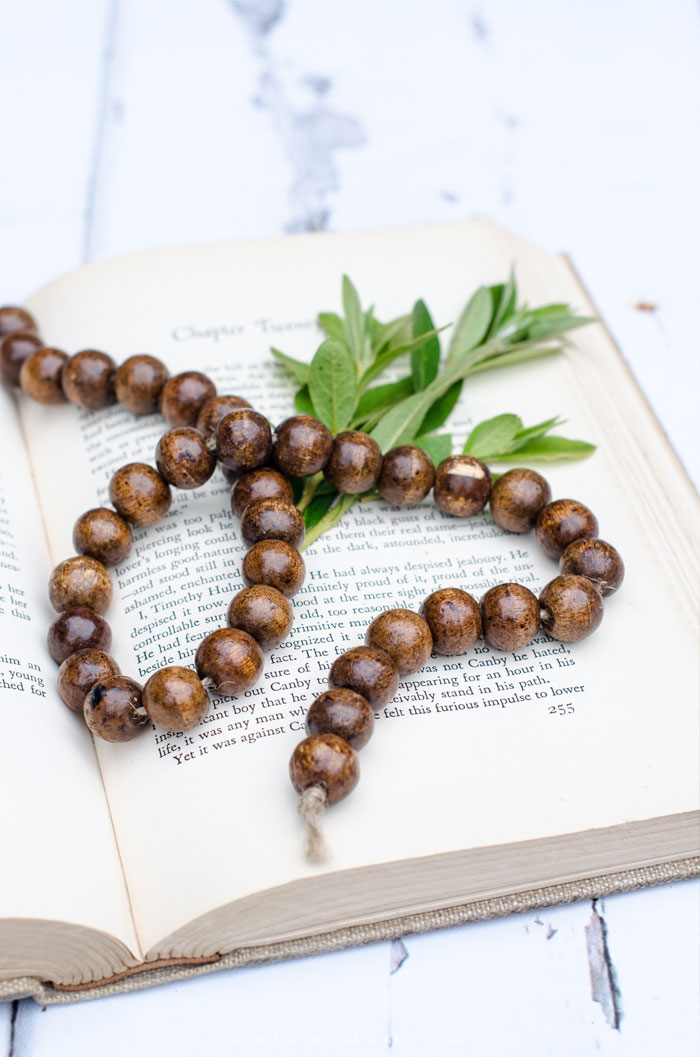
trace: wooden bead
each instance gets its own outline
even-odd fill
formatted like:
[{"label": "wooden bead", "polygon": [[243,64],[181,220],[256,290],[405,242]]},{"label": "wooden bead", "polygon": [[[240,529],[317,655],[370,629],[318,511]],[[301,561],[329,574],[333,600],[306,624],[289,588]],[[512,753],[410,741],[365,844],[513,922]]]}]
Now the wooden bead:
[{"label": "wooden bead", "polygon": [[290,777],[295,790],[299,793],[312,786],[320,786],[325,790],[327,803],[331,805],[341,800],[355,788],[359,779],[359,762],[354,749],[342,738],[330,733],[319,733],[305,739],[296,746],[290,761]]},{"label": "wooden bead", "polygon": [[236,594],[229,605],[227,616],[229,627],[238,628],[252,636],[263,650],[270,651],[286,639],[292,626],[292,611],[288,601],[282,593],[274,588],[264,585],[256,585],[244,589]]},{"label": "wooden bead", "polygon": [[377,616],[369,626],[365,639],[366,645],[382,650],[390,656],[396,666],[400,677],[416,672],[429,660],[433,647],[432,636],[428,625],[422,616],[408,609],[399,608],[385,611]]},{"label": "wooden bead", "polygon": [[287,542],[279,540],[263,540],[254,544],[244,557],[242,565],[242,575],[247,586],[266,585],[275,588],[288,598],[296,594],[303,585],[306,571],[304,562],[297,549]]},{"label": "wooden bead", "polygon": [[535,527],[536,538],[548,556],[557,560],[570,543],[580,538],[596,537],[598,533],[598,522],[592,512],[582,503],[569,499],[562,499],[546,504],[538,515]]},{"label": "wooden bead", "polygon": [[391,450],[384,456],[381,473],[377,485],[378,490],[382,498],[396,507],[411,507],[421,502],[433,486],[435,478],[435,467],[429,456],[419,447],[412,445],[404,445]]},{"label": "wooden bead", "polygon": [[120,674],[119,667],[109,655],[102,651],[90,648],[78,651],[67,657],[59,667],[57,679],[59,695],[66,705],[74,711],[82,713],[86,695],[94,684]]},{"label": "wooden bead", "polygon": [[323,472],[330,484],[343,494],[361,494],[375,487],[382,469],[382,459],[381,450],[375,440],[365,433],[358,431],[346,431],[335,436],[331,456]]},{"label": "wooden bead", "polygon": [[156,462],[159,473],[170,484],[180,489],[192,489],[202,486],[212,475],[216,466],[216,456],[207,446],[203,435],[193,427],[176,427],[166,432],[160,439],[156,449]]},{"label": "wooden bead", "polygon": [[486,592],[481,601],[482,625],[484,639],[491,646],[499,650],[510,651],[521,648],[529,644],[538,632],[540,625],[540,609],[537,598],[529,589],[517,583],[504,583],[496,586]]},{"label": "wooden bead", "polygon": [[119,403],[132,413],[140,415],[153,413],[158,410],[161,392],[169,376],[168,370],[160,360],[148,354],[139,354],[130,357],[117,368],[114,378],[114,386],[116,397]]},{"label": "wooden bead", "polygon": [[61,376],[62,388],[67,398],[79,407],[92,410],[102,409],[114,403],[116,399],[113,382],[116,366],[111,357],[104,353],[94,350],[83,350],[70,358],[63,366]]},{"label": "wooden bead", "polygon": [[63,365],[69,360],[67,354],[55,348],[41,347],[31,354],[21,364],[19,375],[19,383],[23,391],[35,401],[45,405],[58,405],[66,401],[61,382]]},{"label": "wooden bead", "polygon": [[89,556],[108,566],[117,565],[127,557],[130,552],[132,543],[132,534],[128,523],[121,515],[110,509],[102,507],[89,510],[78,518],[73,528],[73,541],[76,551],[80,554]]},{"label": "wooden bead", "polygon": [[560,561],[560,572],[584,576],[594,583],[603,597],[610,595],[618,589],[624,578],[624,563],[618,551],[606,541],[596,538],[581,538],[569,544],[562,554]]},{"label": "wooden bead", "polygon": [[215,435],[219,423],[224,416],[234,410],[251,407],[250,403],[241,397],[234,395],[222,395],[210,398],[202,406],[197,417],[196,428],[208,439]]},{"label": "wooden bead", "polygon": [[210,699],[197,674],[191,669],[178,666],[170,666],[158,670],[147,680],[142,693],[142,703],[152,723],[163,729],[176,732],[189,730],[200,722],[209,709]]},{"label": "wooden bead", "polygon": [[293,505],[293,490],[289,481],[276,470],[269,467],[263,467],[240,474],[234,485],[231,494],[231,504],[233,512],[236,516],[241,517],[245,509],[250,503],[262,498],[276,498]]},{"label": "wooden bead", "polygon": [[272,435],[268,421],[259,413],[251,409],[242,408],[228,413],[220,421],[216,431],[216,454],[221,463],[231,469],[240,473],[262,467],[268,460],[272,450]]},{"label": "wooden bead", "polygon": [[167,483],[153,467],[143,463],[129,463],[117,470],[110,481],[109,488],[110,499],[117,511],[125,520],[138,527],[148,526],[160,520],[169,510],[171,503],[171,492]]},{"label": "wooden bead", "polygon": [[86,725],[95,736],[112,743],[128,742],[142,732],[150,723],[148,715],[142,705],[142,685],[132,679],[122,676],[114,676],[105,680],[101,680],[92,686],[85,697],[83,712]]},{"label": "wooden bead", "polygon": [[5,385],[12,386],[19,386],[20,372],[23,362],[36,351],[43,346],[43,342],[33,331],[19,330],[5,336],[0,344],[0,378]]},{"label": "wooden bead", "polygon": [[107,622],[93,610],[86,607],[77,607],[62,611],[50,627],[47,638],[50,655],[59,665],[72,654],[80,650],[91,649],[108,652],[110,648],[112,637],[111,630]]},{"label": "wooden bead", "polygon": [[541,622],[542,627],[549,636],[562,642],[575,642],[587,637],[597,629],[603,618],[603,601],[597,587],[587,577],[565,573],[555,578],[547,584],[540,594]]},{"label": "wooden bead", "polygon": [[396,665],[385,651],[369,646],[360,646],[347,651],[336,659],[331,668],[329,675],[329,688],[346,687],[365,697],[373,708],[387,704],[393,697],[398,687],[399,675]]},{"label": "wooden bead", "polygon": [[547,481],[539,474],[527,468],[516,468],[506,472],[492,485],[489,503],[492,519],[501,527],[510,532],[523,533],[530,531],[543,507],[551,501],[551,490]]},{"label": "wooden bead", "polygon": [[214,692],[225,695],[235,695],[251,688],[257,681],[263,669],[263,655],[259,644],[252,636],[238,628],[229,627],[217,630],[208,635],[198,647],[195,658],[195,666],[200,679],[212,679]]},{"label": "wooden bead", "polygon": [[21,307],[15,306],[5,306],[0,308],[0,341],[10,334],[20,330],[38,332],[38,327],[32,315]]},{"label": "wooden bead", "polygon": [[195,371],[188,371],[175,375],[166,381],[160,393],[159,404],[161,414],[171,426],[195,426],[200,412],[206,402],[216,395],[216,386],[205,374]]},{"label": "wooden bead", "polygon": [[321,421],[309,414],[301,414],[287,419],[278,426],[274,434],[273,462],[282,473],[294,477],[309,477],[323,470],[329,460],[333,446],[333,438],[329,430]]},{"label": "wooden bead", "polygon": [[112,587],[110,575],[103,564],[88,556],[80,556],[64,560],[52,571],[49,583],[49,595],[51,603],[58,612],[84,606],[102,614],[108,608],[112,595]]},{"label": "wooden bead", "polygon": [[357,751],[364,747],[371,738],[374,727],[374,715],[369,703],[365,698],[351,689],[339,687],[322,692],[310,706],[306,719],[306,729],[308,734],[329,733],[341,737]]},{"label": "wooden bead", "polygon": [[468,517],[482,510],[488,500],[491,486],[491,475],[487,466],[478,459],[468,455],[458,455],[449,457],[441,462],[437,469],[433,492],[436,504],[444,513],[459,517]]},{"label": "wooden bead", "polygon": [[250,546],[261,540],[273,539],[281,540],[299,548],[305,537],[305,526],[303,516],[293,504],[277,498],[263,498],[246,505],[241,520],[241,530],[244,541]]},{"label": "wooden bead", "polygon": [[473,647],[481,635],[482,627],[481,611],[477,602],[469,593],[457,588],[444,588],[434,592],[426,598],[421,607],[421,613],[427,623],[432,635],[434,652],[440,655],[450,656],[464,653]]}]

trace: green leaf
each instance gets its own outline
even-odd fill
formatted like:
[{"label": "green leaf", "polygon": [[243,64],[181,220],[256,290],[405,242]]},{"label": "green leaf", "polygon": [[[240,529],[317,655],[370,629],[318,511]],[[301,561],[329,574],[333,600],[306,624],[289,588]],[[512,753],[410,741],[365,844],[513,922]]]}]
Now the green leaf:
[{"label": "green leaf", "polygon": [[442,426],[451,413],[458,400],[462,390],[463,381],[456,382],[440,397],[429,408],[420,429],[426,433],[432,433]]},{"label": "green leaf", "polygon": [[412,334],[412,318],[409,314],[397,318],[385,324],[381,324],[373,318],[370,332],[373,350],[375,355],[379,355],[392,345],[406,344],[410,339]]},{"label": "green leaf", "polygon": [[493,308],[491,296],[488,287],[479,287],[466,306],[454,330],[448,352],[448,362],[452,362],[458,359],[465,353],[478,346],[485,338],[489,330],[493,315]]},{"label": "green leaf", "polygon": [[595,445],[586,442],[555,436],[544,436],[530,442],[507,455],[497,456],[490,456],[495,461],[519,462],[523,460],[532,461],[548,461],[573,460],[588,457],[595,451]]},{"label": "green leaf", "polygon": [[381,408],[390,406],[399,400],[413,393],[413,380],[410,375],[394,382],[374,387],[363,393],[357,405],[354,420],[358,423],[365,420],[367,416]]},{"label": "green leaf", "polygon": [[310,365],[309,388],[311,399],[317,415],[333,433],[339,432],[346,427],[354,412],[357,389],[355,366],[351,353],[346,345],[328,339],[320,345]]},{"label": "green leaf", "polygon": [[341,342],[345,342],[345,335],[342,318],[335,313],[319,313],[318,318],[319,325],[328,337]]},{"label": "green leaf", "polygon": [[472,455],[477,458],[482,458],[487,455],[492,457],[494,453],[506,453],[510,451],[515,434],[524,427],[522,421],[516,414],[502,414],[476,425],[469,435],[463,449],[464,453]]},{"label": "green leaf", "polygon": [[305,385],[295,393],[294,401],[295,409],[301,414],[307,414],[316,415],[315,409],[311,399],[308,385]]},{"label": "green leaf", "polygon": [[543,436],[552,429],[560,425],[564,424],[565,420],[556,416],[531,427],[522,429],[518,431],[513,439],[513,446],[514,450],[519,446]]},{"label": "green leaf", "polygon": [[557,354],[562,351],[562,346],[558,345],[540,346],[527,347],[505,352],[486,359],[472,366],[468,372],[471,374],[493,369],[510,366]]},{"label": "green leaf", "polygon": [[452,447],[453,443],[451,434],[431,434],[427,435],[423,435],[415,439],[414,443],[428,454],[436,466],[452,454]]},{"label": "green leaf", "polygon": [[307,385],[309,378],[309,364],[293,358],[273,347],[270,350],[275,359],[290,372],[295,379],[302,385]]},{"label": "green leaf", "polygon": [[342,298],[344,314],[344,327],[345,341],[355,359],[358,363],[362,362],[365,331],[365,318],[361,308],[360,300],[356,289],[348,276],[344,275],[342,281]]},{"label": "green leaf", "polygon": [[303,517],[307,533],[319,523],[333,504],[338,494],[335,490],[330,493],[315,496],[303,512]]},{"label": "green leaf", "polygon": [[418,338],[430,332],[433,336],[417,347],[411,352],[411,367],[415,391],[420,391],[433,381],[438,372],[440,356],[440,345],[431,316],[423,301],[419,299],[413,307],[413,337]]},{"label": "green leaf", "polygon": [[383,453],[397,446],[412,443],[422,424],[429,406],[430,396],[426,389],[402,401],[387,411],[380,421],[370,434],[380,446]]},{"label": "green leaf", "polygon": [[364,372],[361,377],[361,387],[363,387],[376,377],[392,362],[401,356],[413,351],[413,349],[419,347],[425,343],[426,339],[430,338],[448,328],[444,326],[413,339],[404,344],[391,346],[376,359]]},{"label": "green leaf", "polygon": [[507,283],[503,284],[499,287],[491,287],[492,291],[498,289],[500,292],[495,308],[493,318],[489,330],[489,337],[497,334],[502,325],[512,316],[515,308],[517,293],[514,270],[511,266],[511,271]]}]

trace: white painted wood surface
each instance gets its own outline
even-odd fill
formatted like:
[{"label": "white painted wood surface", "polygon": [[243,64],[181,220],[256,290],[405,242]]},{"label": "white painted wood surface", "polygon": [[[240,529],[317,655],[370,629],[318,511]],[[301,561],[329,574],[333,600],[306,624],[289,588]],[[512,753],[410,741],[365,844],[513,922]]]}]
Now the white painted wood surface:
[{"label": "white painted wood surface", "polygon": [[[700,28],[693,0],[558,0],[459,2],[455,0],[196,0],[0,0],[0,300],[19,301],[40,284],[85,260],[152,246],[325,228],[344,230],[486,215],[551,250],[568,250],[685,463],[698,482],[698,275],[700,157],[697,146]],[[688,883],[476,925],[293,963],[226,973],[108,1000],[42,1010],[30,1001],[0,1007],[0,1057],[167,1052],[328,1054],[373,1052],[544,1055],[691,1055],[698,1050],[698,883]],[[591,998],[592,965],[600,1002]]]}]

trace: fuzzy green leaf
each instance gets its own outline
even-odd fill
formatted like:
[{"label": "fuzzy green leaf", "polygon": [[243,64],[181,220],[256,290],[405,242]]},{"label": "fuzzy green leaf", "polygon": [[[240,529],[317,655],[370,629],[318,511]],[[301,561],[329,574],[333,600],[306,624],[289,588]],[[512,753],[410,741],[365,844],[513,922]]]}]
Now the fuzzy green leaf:
[{"label": "fuzzy green leaf", "polygon": [[328,339],[320,345],[311,363],[309,378],[309,391],[316,414],[333,433],[339,432],[347,426],[354,412],[357,389],[355,365],[347,345]]},{"label": "fuzzy green leaf", "polygon": [[415,439],[414,443],[428,454],[436,466],[452,454],[452,434],[428,434]]},{"label": "fuzzy green leaf", "polygon": [[294,403],[296,411],[301,414],[305,414],[316,415],[315,409],[311,399],[308,385],[305,385],[296,392],[294,399]]},{"label": "fuzzy green leaf", "polygon": [[335,313],[319,313],[318,318],[319,325],[326,335],[330,338],[341,342],[345,342],[345,335],[342,318]]},{"label": "fuzzy green leaf", "polygon": [[374,387],[364,392],[358,403],[354,418],[357,423],[362,422],[371,414],[381,408],[387,407],[413,393],[413,380],[410,375],[394,382]]},{"label": "fuzzy green leaf", "polygon": [[563,424],[566,421],[556,416],[530,427],[522,429],[518,431],[513,439],[513,449],[517,451],[517,447],[543,436],[554,428]]},{"label": "fuzzy green leaf", "polygon": [[335,490],[329,493],[315,496],[303,512],[303,516],[306,530],[308,532],[321,521],[332,505],[338,494]]},{"label": "fuzzy green leaf", "polygon": [[522,420],[516,415],[512,414],[502,414],[478,424],[470,433],[464,446],[463,452],[481,459],[488,455],[492,457],[496,453],[506,453],[511,450],[513,439],[519,430],[523,428]]},{"label": "fuzzy green leaf", "polygon": [[493,455],[488,457],[494,461],[520,462],[524,460],[529,461],[543,461],[552,462],[562,460],[573,460],[588,457],[595,451],[595,445],[585,442],[557,436],[544,436],[530,442],[507,455]]},{"label": "fuzzy green leaf", "polygon": [[344,314],[344,327],[345,341],[357,363],[362,362],[365,331],[365,317],[362,311],[360,300],[356,289],[348,276],[344,275],[342,281],[342,298]]},{"label": "fuzzy green leaf", "polygon": [[284,366],[300,385],[307,385],[309,378],[309,364],[291,357],[272,346],[270,350],[275,359],[283,366]]},{"label": "fuzzy green leaf", "polygon": [[421,432],[432,433],[441,427],[450,415],[458,400],[462,390],[463,381],[456,382],[441,396],[430,407],[421,425]]},{"label": "fuzzy green leaf", "polygon": [[485,338],[489,330],[493,316],[493,308],[491,296],[487,287],[479,287],[466,306],[453,332],[448,351],[448,362],[453,362],[472,349],[478,346]]},{"label": "fuzzy green leaf", "polygon": [[423,301],[419,299],[413,307],[413,337],[417,338],[431,332],[433,336],[427,339],[425,343],[413,349],[411,356],[411,367],[415,392],[420,391],[433,381],[438,372],[440,357],[440,345],[431,316]]}]

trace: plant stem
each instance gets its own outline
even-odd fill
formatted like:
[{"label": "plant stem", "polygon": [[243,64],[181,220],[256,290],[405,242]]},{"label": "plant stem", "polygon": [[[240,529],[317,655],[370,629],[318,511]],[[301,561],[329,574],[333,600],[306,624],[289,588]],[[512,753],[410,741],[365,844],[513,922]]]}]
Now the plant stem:
[{"label": "plant stem", "polygon": [[301,497],[297,505],[300,512],[302,512],[306,509],[313,498],[319,485],[323,480],[323,473],[319,472],[313,476],[306,479],[304,485]]},{"label": "plant stem", "polygon": [[321,535],[336,524],[347,510],[358,500],[358,496],[352,495],[344,495],[340,499],[309,531],[300,550],[306,550]]}]

